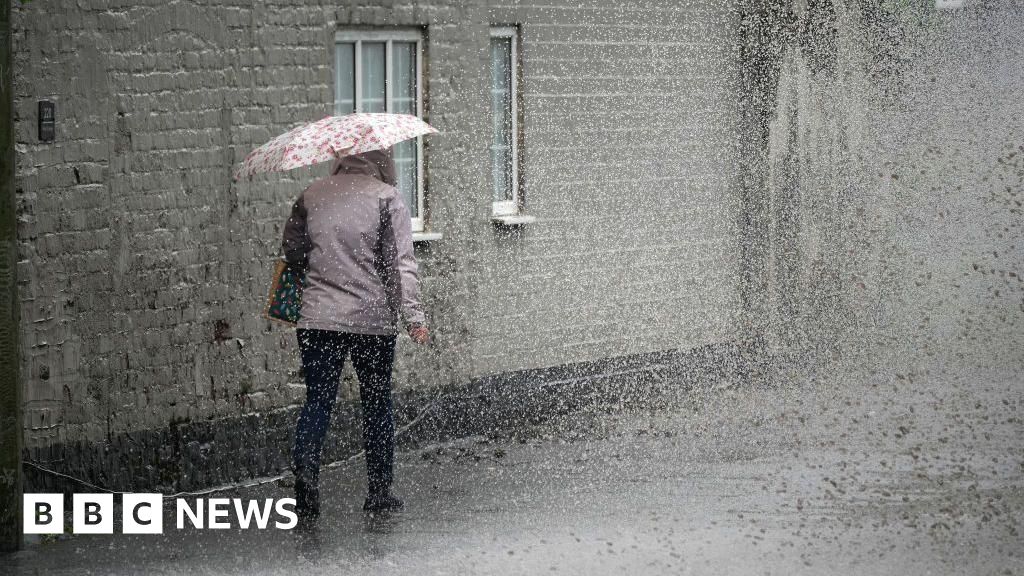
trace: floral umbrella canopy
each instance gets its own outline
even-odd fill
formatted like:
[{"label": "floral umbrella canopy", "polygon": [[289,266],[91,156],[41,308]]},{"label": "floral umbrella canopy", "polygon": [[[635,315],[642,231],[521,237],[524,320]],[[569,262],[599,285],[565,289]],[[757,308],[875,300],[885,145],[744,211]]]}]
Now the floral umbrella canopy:
[{"label": "floral umbrella canopy", "polygon": [[404,114],[376,113],[358,113],[341,116],[329,116],[286,132],[252,151],[234,172],[234,179],[250,178],[258,173],[283,171],[333,160],[339,157],[389,148],[400,142],[438,131],[416,116]]}]

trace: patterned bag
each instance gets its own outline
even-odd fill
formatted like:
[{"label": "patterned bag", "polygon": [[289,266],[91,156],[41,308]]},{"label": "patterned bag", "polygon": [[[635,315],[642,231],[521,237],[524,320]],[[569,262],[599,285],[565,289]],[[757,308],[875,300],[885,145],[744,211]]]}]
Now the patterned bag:
[{"label": "patterned bag", "polygon": [[298,322],[301,305],[302,292],[305,282],[305,273],[297,268],[288,266],[284,259],[278,259],[275,265],[267,306],[262,315],[266,318],[293,326]]}]

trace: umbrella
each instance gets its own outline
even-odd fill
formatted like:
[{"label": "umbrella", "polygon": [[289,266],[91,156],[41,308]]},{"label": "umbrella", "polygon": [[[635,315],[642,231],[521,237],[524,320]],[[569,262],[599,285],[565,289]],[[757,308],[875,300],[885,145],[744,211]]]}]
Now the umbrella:
[{"label": "umbrella", "polygon": [[438,131],[416,116],[404,114],[376,113],[357,113],[341,116],[329,116],[322,119],[293,129],[275,138],[252,151],[235,171],[234,178],[238,180],[265,172],[283,171],[333,160],[339,157],[388,148],[402,141]]}]

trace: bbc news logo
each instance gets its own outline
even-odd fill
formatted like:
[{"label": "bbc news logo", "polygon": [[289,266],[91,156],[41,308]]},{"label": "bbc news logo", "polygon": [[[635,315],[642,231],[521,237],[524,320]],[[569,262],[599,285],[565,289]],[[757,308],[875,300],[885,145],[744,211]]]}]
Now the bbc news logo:
[{"label": "bbc news logo", "polygon": [[[294,498],[253,500],[221,498],[193,499],[178,498],[174,500],[176,528],[180,530],[189,527],[200,529],[227,529],[237,527],[243,529],[266,529],[270,527],[286,530],[294,528],[298,523]],[[77,493],[72,495],[72,532],[76,534],[114,534],[114,521],[117,514],[113,494],[95,493]],[[125,534],[161,534],[164,530],[164,497],[160,494],[136,494],[126,493],[121,495],[121,531]],[[59,493],[26,493],[23,500],[23,525],[25,534],[63,534],[65,529],[64,495]]]}]

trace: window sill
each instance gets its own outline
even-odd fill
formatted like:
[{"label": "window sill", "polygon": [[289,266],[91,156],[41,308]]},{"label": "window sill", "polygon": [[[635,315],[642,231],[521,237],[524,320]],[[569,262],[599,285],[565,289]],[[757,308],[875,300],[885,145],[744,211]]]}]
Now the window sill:
[{"label": "window sill", "polygon": [[421,243],[434,241],[443,239],[443,234],[438,232],[424,232],[412,232],[412,239],[413,243]]},{"label": "window sill", "polygon": [[491,219],[494,224],[505,226],[518,226],[535,223],[538,219],[534,216],[520,214],[515,214],[513,215],[492,215]]}]

